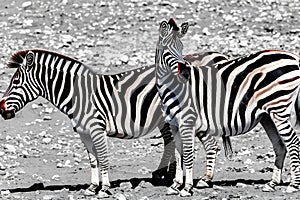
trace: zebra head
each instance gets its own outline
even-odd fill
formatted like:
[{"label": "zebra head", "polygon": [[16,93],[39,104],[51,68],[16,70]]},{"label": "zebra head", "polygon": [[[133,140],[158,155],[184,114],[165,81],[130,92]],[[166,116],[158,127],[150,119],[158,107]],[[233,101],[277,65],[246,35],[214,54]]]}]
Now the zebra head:
[{"label": "zebra head", "polygon": [[[187,22],[183,23],[180,27],[178,27],[174,19],[172,17],[168,22],[164,20],[164,21],[161,22],[159,30],[159,39],[157,43],[156,54],[155,61],[156,59],[156,65],[162,67],[166,67],[165,71],[166,70],[169,71],[170,70],[174,73],[180,73],[180,66],[185,66],[185,61],[182,54],[183,46],[183,45],[180,39],[181,38],[185,35],[187,31],[189,26]],[[166,63],[166,60],[168,60],[168,63]]]},{"label": "zebra head", "polygon": [[40,90],[34,86],[37,85],[33,76],[34,72],[33,72],[36,64],[35,61],[35,56],[34,52],[26,50],[27,51],[20,51],[13,55],[8,63],[8,67],[13,68],[17,68],[17,70],[14,74],[9,85],[0,102],[0,113],[4,119],[10,119],[14,117],[16,112],[23,108],[28,102],[32,101],[37,98],[40,94]]}]

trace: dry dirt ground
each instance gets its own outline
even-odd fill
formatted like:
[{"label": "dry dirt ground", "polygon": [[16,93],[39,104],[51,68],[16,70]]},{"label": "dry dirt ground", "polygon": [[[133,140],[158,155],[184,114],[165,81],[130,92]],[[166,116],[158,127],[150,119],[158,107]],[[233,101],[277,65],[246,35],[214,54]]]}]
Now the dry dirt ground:
[{"label": "dry dirt ground", "polygon": [[[4,93],[14,70],[5,68],[5,64],[11,54],[19,50],[36,47],[53,50],[78,58],[100,73],[113,73],[145,65],[153,64],[159,22],[164,18],[174,17],[179,22],[189,21],[192,25],[184,41],[184,54],[208,50],[215,50],[234,57],[263,49],[282,49],[300,54],[300,4],[298,0],[243,0],[219,1],[200,0],[166,1],[134,0],[110,1],[84,0],[34,0],[30,1],[15,0],[0,2],[0,96]],[[77,134],[73,133],[69,120],[45,100],[38,99],[19,112],[14,119],[7,121],[0,119],[0,199],[97,199],[97,197],[84,197],[82,191],[88,186],[90,179],[90,172],[87,155]],[[284,192],[289,180],[289,157],[287,157],[283,175],[283,183],[275,193],[263,193],[260,188],[271,178],[274,156],[270,142],[261,128],[257,128],[246,135],[233,138],[233,143],[236,154],[233,160],[226,160],[222,150],[217,161],[216,173],[212,188],[196,190],[193,197],[184,199],[299,199],[300,193],[288,194]],[[151,180],[151,173],[158,166],[163,150],[162,139],[150,139],[157,131],[150,136],[136,140],[109,139],[110,159],[110,174],[113,194],[110,199],[135,199],[139,200],[156,199],[181,199],[175,196],[166,196],[166,186]],[[204,174],[204,150],[197,140],[196,145],[195,179]]]}]

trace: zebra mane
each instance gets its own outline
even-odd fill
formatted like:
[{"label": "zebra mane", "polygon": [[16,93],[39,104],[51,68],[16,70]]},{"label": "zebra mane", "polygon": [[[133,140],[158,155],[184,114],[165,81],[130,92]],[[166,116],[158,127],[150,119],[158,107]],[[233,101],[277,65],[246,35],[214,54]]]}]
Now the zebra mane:
[{"label": "zebra mane", "polygon": [[7,65],[8,68],[16,68],[20,67],[20,66],[23,62],[24,59],[26,55],[29,51],[30,50],[23,50],[21,51],[20,51],[16,53],[13,54],[10,58]]},{"label": "zebra mane", "polygon": [[41,49],[29,49],[25,50],[22,50],[15,53],[11,56],[8,62],[7,67],[10,68],[16,68],[20,67],[20,66],[25,58],[26,54],[30,51],[34,52],[50,54],[54,56],[56,56],[69,60],[73,60],[77,62],[82,64],[82,62],[81,62],[75,58],[70,57],[59,53],[57,52]]}]

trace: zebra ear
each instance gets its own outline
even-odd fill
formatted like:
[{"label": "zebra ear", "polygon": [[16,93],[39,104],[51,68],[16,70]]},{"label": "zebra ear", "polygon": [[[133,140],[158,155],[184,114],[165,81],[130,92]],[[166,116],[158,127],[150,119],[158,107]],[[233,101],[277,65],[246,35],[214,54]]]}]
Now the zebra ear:
[{"label": "zebra ear", "polygon": [[162,37],[165,37],[167,35],[168,29],[168,22],[164,20],[165,21],[162,21],[160,25],[159,32]]},{"label": "zebra ear", "polygon": [[180,39],[182,37],[187,33],[189,26],[188,22],[186,22],[181,25],[181,29],[179,35]]},{"label": "zebra ear", "polygon": [[26,66],[28,67],[32,67],[34,62],[34,53],[31,51],[29,51],[26,55],[25,57],[26,61]]}]

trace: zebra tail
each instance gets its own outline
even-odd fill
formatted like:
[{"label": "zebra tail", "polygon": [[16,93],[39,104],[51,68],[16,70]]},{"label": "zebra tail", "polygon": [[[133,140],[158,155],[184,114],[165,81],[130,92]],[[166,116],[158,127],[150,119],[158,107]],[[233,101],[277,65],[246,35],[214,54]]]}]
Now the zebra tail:
[{"label": "zebra tail", "polygon": [[296,113],[291,113],[295,115],[296,116],[291,116],[297,118],[295,119],[294,120],[294,128],[298,130],[300,129],[300,90],[299,92],[296,100],[294,110],[295,108],[294,112]]},{"label": "zebra tail", "polygon": [[231,158],[232,160],[233,155],[233,151],[231,141],[229,136],[222,136],[223,144],[224,149],[226,158],[230,160]]}]

